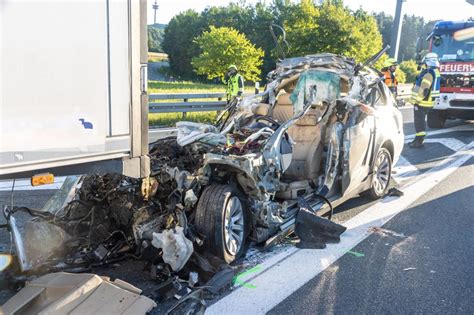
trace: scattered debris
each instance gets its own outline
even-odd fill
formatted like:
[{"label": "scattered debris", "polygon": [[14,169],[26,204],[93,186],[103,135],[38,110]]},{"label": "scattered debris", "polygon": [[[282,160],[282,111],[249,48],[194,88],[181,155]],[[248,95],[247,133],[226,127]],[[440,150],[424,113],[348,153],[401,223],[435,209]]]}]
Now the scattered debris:
[{"label": "scattered debris", "polygon": [[322,249],[326,247],[326,243],[334,243],[340,241],[340,236],[346,229],[346,227],[320,217],[304,208],[301,208],[297,216],[296,221],[295,234],[299,237],[300,241],[297,245],[297,247],[301,248]]},{"label": "scattered debris", "polygon": [[153,239],[151,243],[155,247],[163,250],[162,259],[163,257],[164,262],[170,265],[173,271],[177,271],[181,270],[189,259],[193,251],[193,245],[191,241],[185,237],[182,227],[178,226],[173,230],[165,230],[161,233],[153,233]]},{"label": "scattered debris", "polygon": [[400,190],[394,187],[392,188],[390,188],[387,193],[388,196],[393,196],[400,197],[404,195],[403,191]]},{"label": "scattered debris", "polygon": [[235,271],[231,268],[224,268],[212,276],[212,277],[205,285],[208,290],[212,293],[216,295],[222,292],[223,289],[227,287],[232,283],[234,279]]},{"label": "scattered debris", "polygon": [[149,298],[141,295],[141,290],[121,280],[110,281],[110,279],[92,274],[75,274],[60,272],[43,276],[29,283],[2,306],[2,313],[7,314],[85,314],[145,314],[156,307],[156,303]]},{"label": "scattered debris", "polygon": [[[406,236],[406,235],[402,233],[398,233],[387,229],[385,229],[378,227],[371,227],[369,230],[369,232],[378,234],[384,237],[392,236],[400,238],[405,238]],[[388,245],[387,243],[386,245]]]}]

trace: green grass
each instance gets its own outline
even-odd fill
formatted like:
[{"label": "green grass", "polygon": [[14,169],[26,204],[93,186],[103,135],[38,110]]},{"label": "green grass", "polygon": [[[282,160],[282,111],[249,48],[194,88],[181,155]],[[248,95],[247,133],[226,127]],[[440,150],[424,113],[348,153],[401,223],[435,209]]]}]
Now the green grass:
[{"label": "green grass", "polygon": [[149,113],[149,126],[171,127],[175,126],[176,122],[181,121],[188,121],[206,123],[210,124],[214,123],[217,116],[217,112],[191,112],[187,113],[185,118],[183,118],[182,113]]},{"label": "green grass", "polygon": [[155,81],[148,81],[148,94],[159,93],[192,93],[215,92],[225,92],[225,88],[226,88],[224,84],[216,84],[200,83],[188,81],[175,82]]},{"label": "green grass", "polygon": [[[204,93],[208,92],[215,93],[221,93],[225,92],[225,88],[224,84],[211,84],[186,81],[178,82],[152,81],[148,81],[148,94],[164,94],[168,93],[172,94],[181,93]],[[185,121],[189,121],[207,123],[213,123],[217,116],[217,112],[190,112],[183,118],[182,113],[149,113],[149,122],[150,126],[157,126],[170,127],[175,126],[176,122],[184,120]],[[193,99],[189,101],[217,101],[217,99]],[[174,102],[171,100],[164,100],[156,102]],[[183,100],[173,100],[177,102],[182,101]]]}]

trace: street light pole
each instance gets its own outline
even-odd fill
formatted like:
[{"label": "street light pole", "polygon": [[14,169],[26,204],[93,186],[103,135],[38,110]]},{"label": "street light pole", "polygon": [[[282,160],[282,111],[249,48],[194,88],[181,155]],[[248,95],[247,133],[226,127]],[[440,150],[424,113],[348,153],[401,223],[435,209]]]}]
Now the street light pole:
[{"label": "street light pole", "polygon": [[406,2],[406,0],[397,0],[395,16],[391,35],[391,42],[390,46],[391,46],[389,53],[390,57],[395,59],[398,60],[399,45],[401,33],[402,23],[403,18],[402,14],[402,10],[403,2]]}]

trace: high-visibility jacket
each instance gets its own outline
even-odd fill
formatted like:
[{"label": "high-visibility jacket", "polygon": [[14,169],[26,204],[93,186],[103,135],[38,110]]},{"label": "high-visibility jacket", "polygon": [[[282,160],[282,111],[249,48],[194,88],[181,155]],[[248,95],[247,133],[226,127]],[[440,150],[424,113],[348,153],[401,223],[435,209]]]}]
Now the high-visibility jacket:
[{"label": "high-visibility jacket", "polygon": [[396,92],[398,84],[398,80],[396,78],[395,73],[387,69],[387,70],[383,72],[384,76],[384,81],[387,86],[391,91]]},{"label": "high-visibility jacket", "polygon": [[227,100],[229,101],[233,98],[244,93],[244,81],[243,76],[238,73],[229,78],[226,83],[227,85],[226,96],[227,94]]},{"label": "high-visibility jacket", "polygon": [[417,78],[411,94],[411,103],[421,106],[426,107],[433,107],[435,99],[439,97],[440,85],[440,71],[436,68],[428,68],[421,71]]}]

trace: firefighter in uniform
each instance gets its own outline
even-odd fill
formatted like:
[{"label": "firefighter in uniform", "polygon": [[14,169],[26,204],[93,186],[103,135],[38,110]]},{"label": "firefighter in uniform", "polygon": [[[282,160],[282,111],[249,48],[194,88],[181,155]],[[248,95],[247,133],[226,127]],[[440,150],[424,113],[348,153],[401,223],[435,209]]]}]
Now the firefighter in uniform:
[{"label": "firefighter in uniform", "polygon": [[233,65],[228,66],[228,71],[224,79],[224,84],[227,84],[226,95],[227,99],[227,103],[228,103],[236,97],[240,97],[243,94],[244,90],[244,80],[242,75],[238,73],[238,71],[237,66]]},{"label": "firefighter in uniform", "polygon": [[414,106],[414,121],[416,133],[416,138],[408,145],[413,148],[419,148],[423,147],[423,142],[426,135],[426,118],[427,114],[434,105],[435,99],[439,97],[440,83],[439,61],[436,53],[428,53],[423,60],[424,68],[417,77],[412,91],[411,102]]},{"label": "firefighter in uniform", "polygon": [[384,77],[384,81],[388,88],[391,90],[395,97],[396,97],[397,93],[398,81],[396,77],[395,71],[396,71],[398,64],[396,60],[392,58],[389,58],[384,64],[384,68],[382,68],[382,72]]}]

